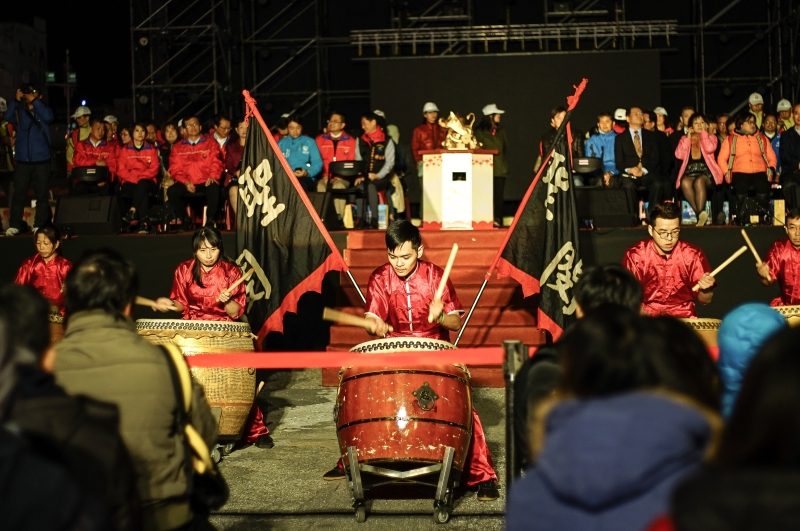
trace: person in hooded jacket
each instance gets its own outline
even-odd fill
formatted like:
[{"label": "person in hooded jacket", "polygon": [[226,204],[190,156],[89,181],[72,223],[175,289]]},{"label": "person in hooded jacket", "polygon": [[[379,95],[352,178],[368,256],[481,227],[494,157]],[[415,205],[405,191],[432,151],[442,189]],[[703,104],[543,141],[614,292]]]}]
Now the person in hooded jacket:
[{"label": "person in hooded jacket", "polygon": [[507,530],[549,530],[640,531],[666,510],[675,484],[697,469],[707,453],[712,452],[721,423],[716,411],[719,404],[716,370],[700,339],[690,328],[671,317],[646,318],[620,306],[609,306],[581,320],[563,334],[559,351],[563,371],[556,395],[539,406],[533,416],[531,445],[535,464],[511,489],[507,509]]},{"label": "person in hooded jacket", "polygon": [[800,360],[796,347],[800,342],[800,329],[790,328],[778,333],[765,344],[748,368],[730,419],[722,435],[718,453],[707,467],[678,486],[674,493],[670,516],[660,518],[650,527],[650,531],[786,531],[800,529],[800,443],[800,418],[797,413],[800,408]]}]

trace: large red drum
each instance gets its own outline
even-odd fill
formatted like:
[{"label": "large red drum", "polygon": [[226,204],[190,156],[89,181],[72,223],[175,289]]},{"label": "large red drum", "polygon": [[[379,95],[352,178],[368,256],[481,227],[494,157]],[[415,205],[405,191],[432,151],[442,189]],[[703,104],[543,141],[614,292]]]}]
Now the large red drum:
[{"label": "large red drum", "polygon": [[[453,466],[460,473],[463,469],[471,439],[472,421],[472,399],[468,372],[465,367],[450,365],[426,365],[410,367],[374,367],[366,368],[350,367],[342,369],[335,408],[335,417],[340,452],[347,466],[347,446],[357,447],[359,462],[396,468],[408,465],[422,466],[443,462],[445,446],[453,447],[455,451]],[[385,338],[361,344],[351,350],[379,354],[383,352],[434,350],[453,347],[447,342],[421,338]]]}]

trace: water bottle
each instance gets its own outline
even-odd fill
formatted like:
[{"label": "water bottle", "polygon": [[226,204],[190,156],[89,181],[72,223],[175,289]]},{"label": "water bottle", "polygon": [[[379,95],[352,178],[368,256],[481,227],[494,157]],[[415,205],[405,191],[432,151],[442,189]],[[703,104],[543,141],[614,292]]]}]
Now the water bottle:
[{"label": "water bottle", "polygon": [[388,226],[388,221],[387,223],[388,215],[388,206],[384,204],[378,204],[378,229],[382,230],[386,230]]}]

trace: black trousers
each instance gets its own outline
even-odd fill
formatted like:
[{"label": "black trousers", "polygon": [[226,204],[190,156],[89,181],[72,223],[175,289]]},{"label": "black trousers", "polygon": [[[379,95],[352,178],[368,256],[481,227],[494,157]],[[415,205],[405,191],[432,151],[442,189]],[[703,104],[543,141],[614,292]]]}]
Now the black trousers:
[{"label": "black trousers", "polygon": [[[360,196],[356,201],[358,212],[361,219],[366,219],[366,210],[364,206],[365,198],[371,212],[371,218],[373,222],[377,222],[378,218],[378,191],[387,190],[391,185],[391,177],[387,176],[383,178],[371,181],[367,178],[356,187],[361,191]],[[387,212],[392,209],[387,207]]]},{"label": "black trousers", "polygon": [[502,226],[503,211],[504,203],[504,189],[506,181],[506,176],[493,176],[493,214],[494,220]]},{"label": "black trousers", "polygon": [[137,213],[137,217],[141,220],[145,218],[149,207],[149,195],[154,194],[158,191],[158,187],[156,183],[149,179],[143,179],[136,183],[125,182],[121,185],[119,195],[124,198],[131,198],[131,208],[135,208]]},{"label": "black trousers", "polygon": [[766,172],[752,173],[740,173],[736,172],[731,174],[731,184],[737,199],[737,210],[739,222],[742,223],[745,205],[750,186],[754,189],[756,201],[764,210],[768,208],[769,195],[771,191],[771,185],[768,180]]},{"label": "black trousers", "polygon": [[797,195],[800,190],[799,188],[800,182],[800,172],[794,171],[787,174],[782,174],[780,179],[782,191],[786,206],[786,212],[788,213],[791,209],[799,207]]},{"label": "black trousers", "polygon": [[[207,221],[212,222],[216,217],[218,211],[220,196],[220,187],[216,182],[208,186],[204,184],[200,185],[195,185],[195,194],[201,194],[206,196],[207,200],[207,213],[206,217]],[[185,195],[190,195],[184,183],[177,182],[167,189],[167,197],[170,204],[179,218],[184,218],[187,216],[186,211]]]},{"label": "black trousers", "polygon": [[674,194],[674,182],[651,174],[647,174],[642,177],[634,179],[622,176],[612,178],[612,182],[616,180],[622,189],[626,190],[631,206],[631,212],[638,216],[637,188],[643,187],[647,190],[649,207],[648,212],[657,204],[673,198]]},{"label": "black trousers", "polygon": [[30,186],[34,188],[36,199],[36,213],[34,226],[39,227],[50,221],[51,217],[49,202],[49,180],[51,172],[51,160],[32,163],[18,162],[14,176],[14,192],[10,214],[9,226],[20,229],[25,225],[23,218],[24,208],[27,202],[27,193]]}]

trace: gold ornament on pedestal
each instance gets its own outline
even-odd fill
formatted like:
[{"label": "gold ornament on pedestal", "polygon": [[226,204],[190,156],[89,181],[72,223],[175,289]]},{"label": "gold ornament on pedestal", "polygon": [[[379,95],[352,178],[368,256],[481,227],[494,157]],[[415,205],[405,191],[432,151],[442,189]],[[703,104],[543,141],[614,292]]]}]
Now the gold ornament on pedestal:
[{"label": "gold ornament on pedestal", "polygon": [[445,149],[452,150],[472,150],[482,145],[474,138],[472,127],[475,120],[475,113],[469,113],[466,118],[471,121],[468,122],[460,115],[451,111],[447,120],[440,118],[438,122],[441,127],[448,129],[447,137],[442,145]]}]

